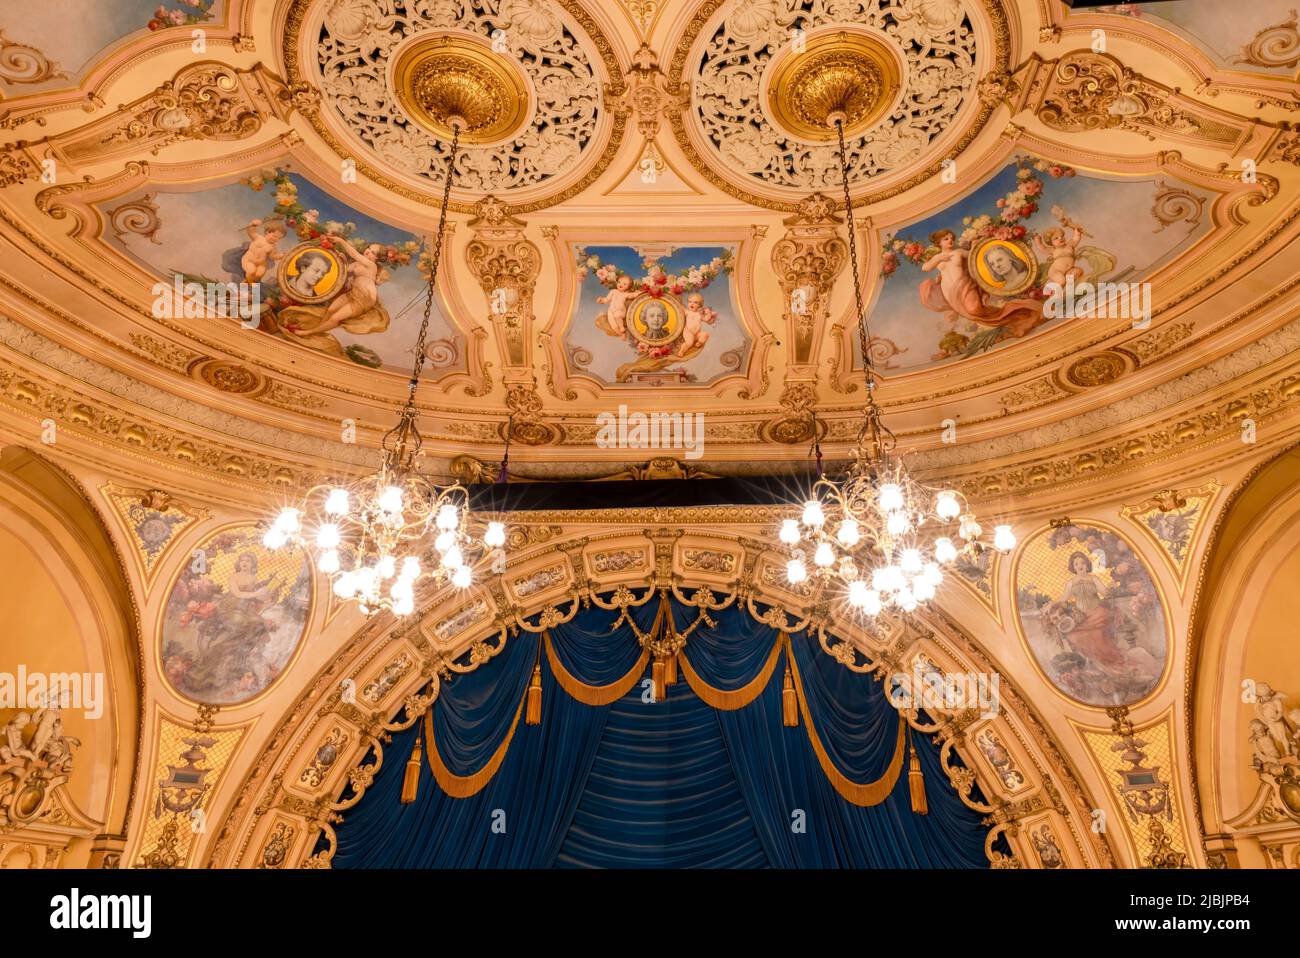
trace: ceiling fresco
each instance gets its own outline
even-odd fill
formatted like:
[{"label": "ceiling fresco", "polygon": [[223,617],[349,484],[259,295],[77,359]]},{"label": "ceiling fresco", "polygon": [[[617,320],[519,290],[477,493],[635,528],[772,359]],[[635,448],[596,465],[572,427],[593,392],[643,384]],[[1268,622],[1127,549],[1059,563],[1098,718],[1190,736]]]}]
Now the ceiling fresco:
[{"label": "ceiling fresco", "polygon": [[[992,443],[1094,403],[1180,376],[1179,344],[1226,334],[1234,314],[1195,290],[1203,277],[1223,275],[1222,294],[1248,304],[1292,215],[1296,165],[1282,65],[1247,72],[1227,54],[1250,43],[1282,63],[1287,27],[1261,7],[1257,33],[1218,31],[1207,3],[1055,13],[1045,22],[1036,6],[981,0],[781,0],[683,5],[672,18],[634,7],[526,0],[234,0],[227,11],[182,4],[204,39],[198,46],[164,40],[178,25],[147,29],[155,11],[134,3],[97,4],[94,81],[10,85],[0,103],[0,126],[12,135],[0,162],[7,235],[20,250],[12,280],[37,304],[76,289],[105,304],[84,332],[123,371],[145,357],[168,357],[187,400],[260,414],[278,396],[276,427],[320,437],[320,421],[359,422],[359,444],[373,445],[411,357],[448,146],[413,122],[393,71],[430,36],[517,66],[519,132],[460,150],[421,400],[430,455],[445,462],[466,453],[488,461],[513,414],[518,466],[632,458],[591,445],[596,417],[623,404],[706,414],[707,459],[734,472],[805,455],[814,412],[831,456],[852,441],[860,389],[843,210],[833,168],[837,147],[801,126],[797,107],[773,95],[772,83],[797,53],[843,43],[872,94],[849,140],[854,229],[883,400],[899,433],[919,452],[942,447],[941,423],[955,411]],[[157,316],[155,289],[168,282],[256,285],[258,318]],[[1136,285],[1152,321],[1056,315],[1043,286],[1058,280]],[[1214,35],[1224,76],[1189,84],[1188,64],[1207,64],[1199,35]],[[24,41],[65,66],[92,58],[62,50],[53,25]],[[213,374],[213,363],[258,367],[251,377]],[[30,254],[56,256],[58,272],[40,271]],[[789,81],[814,97],[816,72]],[[1098,23],[1108,39],[1103,53],[1091,49]]]}]

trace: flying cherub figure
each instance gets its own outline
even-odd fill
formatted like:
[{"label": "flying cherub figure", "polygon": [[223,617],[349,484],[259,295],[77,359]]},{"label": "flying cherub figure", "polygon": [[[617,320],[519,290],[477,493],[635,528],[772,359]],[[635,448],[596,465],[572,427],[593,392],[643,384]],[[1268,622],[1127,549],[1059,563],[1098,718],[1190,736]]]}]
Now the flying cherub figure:
[{"label": "flying cherub figure", "polygon": [[632,277],[626,274],[618,276],[615,287],[604,296],[596,298],[596,303],[604,305],[608,304],[606,315],[609,326],[616,335],[624,335],[626,327],[627,303],[638,294],[632,288]]},{"label": "flying cherub figure", "polygon": [[1049,260],[1046,281],[1064,287],[1071,277],[1077,282],[1083,278],[1085,271],[1076,264],[1078,259],[1078,248],[1085,232],[1077,225],[1072,228],[1072,239],[1068,237],[1063,227],[1049,227],[1040,234],[1033,235],[1034,244]]},{"label": "flying cherub figure", "polygon": [[680,346],[677,353],[678,357],[683,357],[695,346],[703,347],[709,338],[709,332],[703,328],[704,324],[713,325],[717,318],[717,313],[704,305],[703,296],[697,292],[689,296],[685,312]]},{"label": "flying cherub figure", "polygon": [[286,229],[283,223],[277,220],[266,221],[264,231],[259,235],[256,231],[259,226],[263,226],[264,220],[255,219],[245,228],[251,242],[239,261],[244,273],[245,282],[251,283],[260,282],[269,270],[271,263],[278,259],[281,254],[277,249],[277,244],[286,234]]}]

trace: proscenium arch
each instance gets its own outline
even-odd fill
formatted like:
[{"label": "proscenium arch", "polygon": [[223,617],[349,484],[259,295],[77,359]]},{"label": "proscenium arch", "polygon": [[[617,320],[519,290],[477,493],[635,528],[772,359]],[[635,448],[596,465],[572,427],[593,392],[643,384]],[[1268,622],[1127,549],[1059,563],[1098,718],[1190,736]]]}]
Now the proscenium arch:
[{"label": "proscenium arch", "polygon": [[[1300,445],[1294,445],[1256,467],[1234,489],[1215,522],[1202,563],[1188,629],[1190,643],[1186,692],[1190,763],[1201,831],[1207,842],[1227,841],[1231,831],[1226,822],[1244,811],[1256,795],[1240,773],[1250,751],[1241,719],[1242,689],[1238,682],[1248,678],[1258,682],[1278,682],[1279,676],[1244,674],[1249,653],[1262,651],[1268,637],[1251,631],[1259,616],[1267,615],[1270,604],[1282,600],[1293,605],[1295,580],[1284,581],[1288,573],[1300,567]],[[1293,695],[1300,691],[1300,680],[1295,687],[1280,689]],[[1262,859],[1241,861],[1241,865],[1264,864]],[[1246,846],[1247,859],[1255,849]]]},{"label": "proscenium arch", "polygon": [[[437,659],[458,658],[472,647],[497,645],[503,620],[530,619],[534,625],[549,605],[566,609],[583,590],[606,594],[624,584],[639,594],[651,583],[675,584],[679,596],[707,586],[719,597],[747,588],[756,602],[784,611],[794,621],[814,611],[764,585],[758,573],[764,558],[775,561],[777,544],[752,536],[755,530],[718,528],[715,509],[700,525],[671,540],[681,546],[730,551],[738,560],[730,574],[711,574],[674,565],[670,573],[663,572],[659,526],[667,521],[661,510],[617,510],[618,530],[569,514],[565,525],[587,524],[587,531],[554,527],[543,543],[521,546],[503,577],[506,583],[562,562],[569,579],[558,587],[521,600],[507,596],[507,585],[495,579],[459,595],[448,592],[435,597],[418,615],[399,623],[380,615],[365,624],[317,673],[290,707],[273,723],[273,732],[225,805],[229,810],[202,859],[207,867],[256,867],[272,840],[272,830],[283,824],[294,835],[278,867],[324,864],[308,857],[329,820],[361,799],[371,771],[359,767],[375,745],[379,762],[406,760],[384,755],[382,737],[419,719],[406,715],[405,702],[431,681]],[[1108,845],[1089,844],[1089,824],[1078,809],[1088,802],[1078,774],[1062,758],[1064,752],[1029,707],[1029,701],[966,631],[941,615],[917,624],[905,643],[885,642],[892,654],[923,649],[943,666],[965,671],[998,670],[1008,694],[992,726],[1020,755],[1031,786],[1016,799],[1038,794],[1044,798],[1038,812],[1011,813],[1011,827],[1017,814],[1057,814],[1057,831],[1075,864],[1106,867],[1116,862]],[[989,801],[1000,809],[1010,803],[998,788],[996,776],[959,727],[952,726],[953,748]],[[348,737],[335,765],[318,788],[303,787],[300,776],[328,735],[341,729]],[[647,562],[640,572],[597,574],[589,558],[598,550],[635,546],[645,548]],[[432,626],[480,597],[488,603],[489,614],[442,644],[429,642]],[[362,687],[402,651],[410,652],[415,664],[372,706],[361,698]],[[849,640],[874,661],[886,658],[854,629],[836,629],[835,637]],[[1024,838],[1012,842],[1022,865],[1034,867],[1037,861]],[[360,778],[364,789],[345,804],[338,802],[347,784]],[[355,703],[346,702],[340,688],[347,679],[355,679]],[[536,636],[521,630],[506,641],[536,641]],[[540,515],[518,516],[536,529]],[[542,522],[561,522],[554,514],[544,514]],[[743,522],[756,520],[747,510]]]},{"label": "proscenium arch", "polygon": [[[11,546],[25,548],[34,567],[0,583],[0,594],[12,620],[19,615],[32,626],[75,631],[75,635],[8,635],[2,667],[9,671],[24,661],[25,649],[31,651],[34,661],[60,662],[59,644],[73,642],[85,668],[51,669],[55,671],[102,671],[105,677],[103,715],[78,729],[76,717],[65,717],[69,733],[83,738],[82,746],[75,751],[69,790],[88,816],[101,824],[104,836],[124,838],[131,816],[143,742],[144,672],[138,607],[129,585],[125,565],[87,491],[51,462],[26,448],[11,445],[0,451],[0,536],[9,537]],[[69,864],[87,865],[90,849],[72,845]]]}]

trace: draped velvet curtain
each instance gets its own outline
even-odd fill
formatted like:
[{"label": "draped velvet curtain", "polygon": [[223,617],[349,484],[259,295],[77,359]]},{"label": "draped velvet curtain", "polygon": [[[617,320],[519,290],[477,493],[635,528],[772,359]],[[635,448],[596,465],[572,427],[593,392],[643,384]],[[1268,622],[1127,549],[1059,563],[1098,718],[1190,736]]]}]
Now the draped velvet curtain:
[{"label": "draped velvet curtain", "polygon": [[[617,614],[594,606],[551,630],[545,642],[525,633],[512,638],[497,658],[444,684],[427,720],[394,737],[371,787],[338,827],[334,867],[986,867],[984,825],[955,795],[940,767],[938,747],[925,736],[911,735],[925,779],[929,814],[912,812],[906,772],[907,739],[879,681],[843,668],[804,633],[786,637],[736,607],[710,613],[717,625],[697,624],[679,656],[680,678],[658,702],[649,696],[649,657],[628,625],[610,631]],[[418,736],[425,751],[416,801],[400,804],[403,770]],[[537,726],[523,721],[527,690],[536,665],[542,672],[542,716]],[[784,725],[782,696],[787,665],[799,696],[798,726]],[[641,634],[652,629],[658,598],[628,611]],[[679,632],[696,620],[697,610],[672,602],[668,609]]]}]

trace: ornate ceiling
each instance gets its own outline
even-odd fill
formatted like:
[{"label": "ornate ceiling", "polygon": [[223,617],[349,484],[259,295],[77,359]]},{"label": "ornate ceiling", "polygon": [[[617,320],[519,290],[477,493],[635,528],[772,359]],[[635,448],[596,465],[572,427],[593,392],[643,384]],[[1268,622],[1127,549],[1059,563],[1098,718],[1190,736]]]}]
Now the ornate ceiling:
[{"label": "ornate ceiling", "polygon": [[[456,109],[482,120],[460,149],[419,402],[429,473],[494,476],[511,422],[510,470],[517,479],[721,475],[804,470],[815,431],[829,460],[849,454],[864,397],[848,254],[851,229],[886,419],[920,474],[939,475],[1022,533],[1018,554],[965,571],[941,610],[879,632],[849,628],[825,650],[859,672],[926,661],[1005,677],[1007,714],[973,731],[966,755],[1001,830],[1022,821],[1017,855],[1078,865],[1140,864],[1179,853],[1198,863],[1235,852],[1211,834],[1228,820],[1267,833],[1259,769],[1239,752],[1253,711],[1192,683],[1235,674],[1245,653],[1207,597],[1217,582],[1244,582],[1251,563],[1207,560],[1243,483],[1299,435],[1300,36],[1288,0],[1261,0],[1227,16],[1217,0],[1125,4],[1073,11],[1055,0],[177,0],[50,1],[0,16],[0,435],[68,472],[65,480],[24,451],[0,460],[0,535],[63,560],[94,543],[90,572],[69,558],[30,587],[46,596],[74,577],[104,601],[72,603],[67,625],[114,647],[86,654],[121,690],[113,730],[70,727],[105,752],[134,739],[139,754],[73,797],[115,836],[94,854],[220,864],[306,861],[344,783],[367,784],[356,764],[420,688],[463,654],[487,662],[510,629],[534,632],[575,598],[644,582],[704,584],[812,618],[818,597],[783,584],[769,545],[776,512],[767,508],[531,513],[512,528],[510,572],[467,597],[440,595],[400,630],[327,601],[306,565],[282,568],[286,642],[239,688],[203,688],[176,647],[189,550],[214,550],[230,562],[251,541],[249,523],[323,475],[366,469],[405,397],[450,145],[428,129]],[[1064,683],[1022,612],[1062,584],[1078,550],[1121,558],[1135,590],[1158,599],[1141,638],[1144,673],[1125,695]],[[1181,799],[1166,833],[1088,830],[1089,811],[1115,804],[1116,745],[1141,733]],[[196,728],[212,733],[216,830],[176,845],[162,818],[141,823],[182,740]],[[703,448],[620,447],[598,442],[598,417],[620,411],[703,415]],[[1133,310],[1062,319],[1047,308],[1045,283],[1128,283]],[[171,291],[189,284],[256,283],[261,307],[251,320],[176,303]],[[844,210],[835,147],[809,119],[848,89],[852,211]],[[1255,677],[1298,692],[1286,656],[1253,650]],[[376,265],[372,300],[342,283],[349,262]],[[1200,781],[1187,763],[1195,748],[1232,766]],[[1191,701],[1212,698],[1223,721],[1194,732]],[[1253,557],[1281,546],[1235,519]],[[71,523],[50,504],[79,496],[94,507]],[[7,579],[34,566],[14,544]],[[1200,660],[1188,637],[1206,629],[1210,659]],[[1286,619],[1261,599],[1261,623]],[[113,636],[94,623],[112,605]]]},{"label": "ornate ceiling", "polygon": [[[421,408],[435,456],[499,459],[506,416],[515,414],[516,465],[524,475],[600,474],[649,457],[594,445],[597,415],[619,409],[706,413],[704,460],[717,473],[805,458],[814,410],[827,452],[841,455],[854,435],[860,391],[835,149],[771,89],[801,54],[832,58],[846,45],[877,57],[860,77],[879,115],[850,137],[856,239],[866,258],[862,280],[888,421],[925,464],[957,472],[976,495],[1076,480],[1108,465],[1123,429],[1157,406],[1179,410],[1184,426],[1130,454],[1141,459],[1205,441],[1215,388],[1261,369],[1240,347],[1287,337],[1293,281],[1285,275],[1297,193],[1294,99],[1281,5],[1261,5],[1226,36],[1211,14],[1165,5],[1072,12],[1053,4],[958,0],[583,4],[524,0],[199,1],[157,22],[147,3],[92,14],[76,40],[35,14],[5,28],[0,107],[8,344],[34,350],[31,331],[71,353],[51,373],[82,363],[108,406],[93,407],[87,427],[131,414],[119,401],[127,383],[148,383],[151,408],[165,407],[201,438],[145,441],[149,453],[184,463],[204,454],[266,460],[265,468],[227,467],[228,476],[297,482],[314,463],[365,459],[338,436],[351,421],[361,447],[372,445],[400,396],[417,324],[423,248],[434,224],[446,149],[400,102],[393,74],[406,49],[437,36],[458,36],[514,67],[519,121],[499,142],[470,143],[458,159],[449,257],[444,260]],[[154,315],[155,283],[246,280],[245,247],[279,223],[270,261],[340,233],[358,250],[375,243],[384,267],[377,308],[319,330],[326,308],[294,303],[280,289],[255,330],[233,319]],[[1051,319],[1038,307],[1013,322],[978,292],[965,302],[924,268],[935,236],[948,229],[962,248],[993,234],[1017,241],[1045,282],[1055,233],[1070,239],[1080,279],[1150,283],[1150,324],[1119,318]],[[626,272],[634,292],[662,277],[678,330],[698,293],[707,342],[649,349],[607,316]],[[1064,438],[1092,437],[1073,464],[1051,454]],[[978,465],[991,459],[1007,463],[999,478]],[[833,75],[815,58],[804,79]],[[957,425],[961,441],[945,444],[945,422]]]}]

